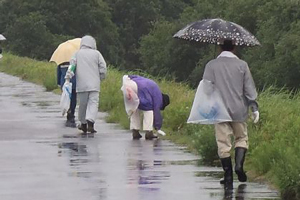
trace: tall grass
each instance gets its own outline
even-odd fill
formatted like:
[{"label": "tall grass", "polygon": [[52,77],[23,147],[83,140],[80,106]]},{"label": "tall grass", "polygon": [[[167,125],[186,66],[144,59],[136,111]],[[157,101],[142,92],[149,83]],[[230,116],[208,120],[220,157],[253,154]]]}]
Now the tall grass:
[{"label": "tall grass", "polygon": [[[283,196],[289,199],[300,199],[300,158],[299,154],[300,150],[300,93],[292,94],[284,90],[279,91],[273,88],[269,88],[260,93],[258,101],[260,106],[260,120],[258,124],[254,124],[249,120],[248,130],[250,147],[247,156],[246,163],[246,170],[255,172],[256,175],[266,177],[272,183],[279,188]],[[217,159],[217,149],[214,134],[213,126],[205,125],[192,125],[186,123],[191,107],[195,92],[183,83],[178,83],[152,77],[158,83],[164,93],[168,93],[170,96],[171,103],[163,112],[164,121],[162,129],[168,133],[165,138],[186,145],[191,150],[198,153],[204,162],[214,164]],[[57,87],[55,83],[56,68],[55,64],[37,61],[26,58],[20,58],[6,53],[0,63],[0,70],[23,78],[39,84],[43,84],[48,90],[52,90]],[[121,72],[109,66],[107,79],[101,83],[100,102],[100,110],[108,112],[107,122],[113,122],[120,123],[124,128],[128,129],[129,125],[129,120],[126,115],[123,103],[123,98],[121,88],[122,77],[125,73],[132,74],[136,73],[141,74],[141,72]]]},{"label": "tall grass", "polygon": [[21,77],[22,79],[27,80],[33,82],[37,84],[44,85],[47,91],[51,91],[57,88],[56,79],[56,66],[54,63],[50,63],[46,62],[33,60],[29,58],[23,58],[19,57],[9,54],[4,54],[3,58],[0,61],[0,71],[8,73],[17,76]]}]

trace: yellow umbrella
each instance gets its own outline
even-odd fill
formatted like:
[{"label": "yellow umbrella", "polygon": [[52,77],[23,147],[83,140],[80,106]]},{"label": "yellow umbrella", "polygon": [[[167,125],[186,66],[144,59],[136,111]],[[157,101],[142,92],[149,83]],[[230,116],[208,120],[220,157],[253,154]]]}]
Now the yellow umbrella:
[{"label": "yellow umbrella", "polygon": [[81,41],[81,38],[74,38],[76,39],[69,40],[60,44],[57,48],[52,55],[50,60],[49,62],[53,61],[54,62],[58,65],[65,62],[69,62],[72,57],[77,50],[79,50]]}]

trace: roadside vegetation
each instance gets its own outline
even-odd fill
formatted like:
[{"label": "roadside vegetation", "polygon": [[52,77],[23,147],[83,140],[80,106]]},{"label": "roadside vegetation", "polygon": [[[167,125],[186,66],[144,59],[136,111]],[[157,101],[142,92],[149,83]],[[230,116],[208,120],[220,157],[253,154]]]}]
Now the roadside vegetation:
[{"label": "roadside vegetation", "polygon": [[[260,116],[261,114],[259,123],[254,125],[249,118],[248,129],[250,141],[250,147],[246,161],[246,170],[251,173],[251,178],[259,180],[262,177],[281,191],[282,196],[286,199],[300,199],[300,170],[299,166],[300,160],[300,139],[299,135],[300,125],[300,92],[291,93],[284,89],[279,91],[274,88],[270,87],[260,92],[259,91]],[[163,129],[168,135],[163,139],[168,139],[176,143],[187,146],[191,151],[198,154],[202,159],[202,164],[213,165],[218,164],[217,149],[215,140],[213,127],[209,125],[192,125],[186,123],[191,107],[195,92],[186,84],[173,81],[169,81],[163,78],[156,79],[152,76],[151,78],[157,81],[163,92],[170,94],[171,104],[163,111],[164,119]],[[30,81],[45,86],[46,90],[58,93],[60,92],[56,84],[56,65],[52,63],[40,61],[4,53],[4,57],[0,61],[0,71],[20,77],[25,80]],[[126,115],[123,103],[123,98],[120,90],[123,74],[140,74],[139,72],[122,72],[111,66],[109,66],[107,78],[101,86],[100,105],[100,110],[110,113],[107,117],[107,122],[119,123],[123,127],[128,129],[129,125],[129,121]],[[151,77],[145,73],[140,75]],[[130,138],[130,131],[128,136]]]}]

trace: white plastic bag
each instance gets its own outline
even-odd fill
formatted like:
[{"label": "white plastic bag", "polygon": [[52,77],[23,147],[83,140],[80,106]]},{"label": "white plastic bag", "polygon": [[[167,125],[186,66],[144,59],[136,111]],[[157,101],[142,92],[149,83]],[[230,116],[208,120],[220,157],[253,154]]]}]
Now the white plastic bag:
[{"label": "white plastic bag", "polygon": [[198,87],[190,114],[189,119],[188,117],[187,123],[204,124],[215,124],[221,122],[232,121],[232,120],[225,106],[218,90],[210,81],[205,80],[201,80]]},{"label": "white plastic bag", "polygon": [[[123,93],[125,109],[129,117],[136,111],[139,105],[139,99],[137,94],[135,90],[137,90],[137,89],[136,83],[129,78],[128,75],[124,75],[123,78],[123,83],[121,89]],[[135,86],[136,88],[134,88]]]},{"label": "white plastic bag", "polygon": [[60,101],[60,107],[62,112],[62,116],[64,116],[67,112],[70,106],[72,91],[72,83],[68,82],[65,82],[62,88],[62,93]]}]

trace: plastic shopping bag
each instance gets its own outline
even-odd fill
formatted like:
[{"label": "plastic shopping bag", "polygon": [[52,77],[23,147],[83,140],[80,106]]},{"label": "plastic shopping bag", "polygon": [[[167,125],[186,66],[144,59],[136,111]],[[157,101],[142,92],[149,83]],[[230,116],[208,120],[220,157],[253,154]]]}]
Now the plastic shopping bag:
[{"label": "plastic shopping bag", "polygon": [[[123,78],[123,83],[121,89],[123,93],[125,109],[128,116],[131,116],[137,109],[139,105],[139,99],[137,94],[135,90],[134,89],[134,84],[136,84],[135,82],[130,79],[127,75],[124,75]],[[136,88],[137,90],[137,87]]]},{"label": "plastic shopping bag", "polygon": [[213,84],[209,81],[205,80],[201,80],[199,85],[197,89],[197,90],[191,111],[187,123],[204,124],[213,124],[221,122],[232,121],[232,120],[224,104],[220,94],[217,88],[215,88]]},{"label": "plastic shopping bag", "polygon": [[64,116],[67,112],[70,106],[72,91],[72,83],[68,82],[65,82],[62,88],[62,93],[60,101],[60,107],[62,112],[62,116]]}]

